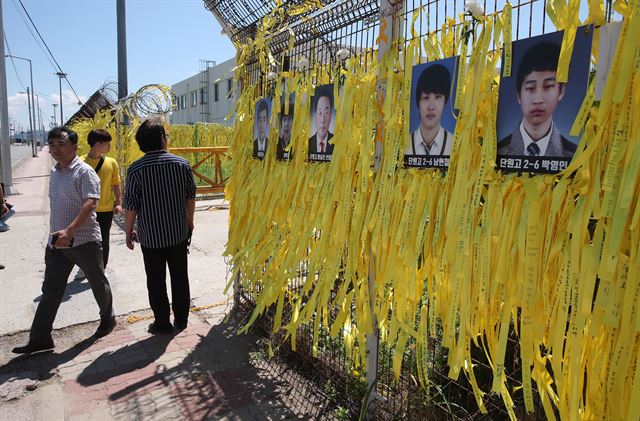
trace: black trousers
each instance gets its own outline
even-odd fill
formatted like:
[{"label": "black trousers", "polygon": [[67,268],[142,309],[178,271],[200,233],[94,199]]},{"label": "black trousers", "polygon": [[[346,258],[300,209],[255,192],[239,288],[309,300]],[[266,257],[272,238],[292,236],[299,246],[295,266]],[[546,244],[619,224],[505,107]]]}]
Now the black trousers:
[{"label": "black trousers", "polygon": [[100,310],[100,319],[107,319],[114,315],[110,285],[104,273],[104,269],[100,264],[102,260],[101,244],[97,241],[82,244],[75,247],[62,249],[51,249],[46,246],[45,257],[45,268],[44,281],[42,287],[42,297],[39,303],[31,326],[30,339],[50,338],[54,321],[66,288],[68,277],[73,268],[74,264],[80,267],[84,271]]},{"label": "black trousers", "polygon": [[155,322],[160,326],[167,326],[170,322],[169,304],[166,283],[166,268],[169,267],[172,297],[171,304],[176,325],[186,325],[189,313],[190,297],[187,258],[187,244],[186,240],[177,245],[163,248],[153,248],[141,247],[142,251],[147,279],[147,286],[150,306],[154,314]]},{"label": "black trousers", "polygon": [[99,224],[102,238],[103,265],[105,269],[108,261],[109,254],[110,230],[112,225],[113,217],[113,211],[108,212],[96,212],[96,217]]}]

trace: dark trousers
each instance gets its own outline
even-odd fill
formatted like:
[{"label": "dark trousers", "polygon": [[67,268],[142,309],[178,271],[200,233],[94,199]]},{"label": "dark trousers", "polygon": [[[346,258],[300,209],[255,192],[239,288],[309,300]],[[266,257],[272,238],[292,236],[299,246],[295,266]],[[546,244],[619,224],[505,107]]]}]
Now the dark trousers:
[{"label": "dark trousers", "polygon": [[153,248],[141,247],[144,261],[150,306],[154,314],[155,322],[160,326],[167,326],[170,322],[170,314],[166,283],[166,268],[169,267],[172,297],[171,307],[173,311],[176,325],[186,325],[188,319],[190,300],[187,260],[187,244],[186,240],[176,245],[163,248]]},{"label": "dark trousers", "polygon": [[90,285],[96,301],[99,307],[101,320],[113,316],[112,297],[110,286],[104,272],[101,245],[98,241],[82,244],[78,246],[66,249],[52,249],[46,246],[45,259],[46,265],[41,299],[36,310],[30,333],[30,339],[50,338],[53,324],[65,291],[68,278],[75,264],[83,270]]},{"label": "dark trousers", "polygon": [[97,218],[97,222],[99,223],[102,239],[103,260],[104,268],[106,268],[108,260],[109,254],[109,249],[110,231],[113,219],[113,211],[107,212],[96,212]]}]

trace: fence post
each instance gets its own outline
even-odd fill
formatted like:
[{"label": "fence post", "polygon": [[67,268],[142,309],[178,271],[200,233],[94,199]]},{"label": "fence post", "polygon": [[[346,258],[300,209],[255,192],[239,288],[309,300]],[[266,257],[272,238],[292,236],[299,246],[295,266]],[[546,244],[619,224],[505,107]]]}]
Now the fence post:
[{"label": "fence post", "polygon": [[[404,8],[405,0],[381,0],[379,13],[380,19],[379,36],[376,42],[378,46],[378,60],[382,61],[389,48],[400,35],[400,13]],[[372,314],[373,328],[373,333],[367,337],[366,345],[367,365],[367,388],[370,392],[367,397],[365,419],[372,419],[375,408],[377,372],[379,333],[375,314]],[[374,175],[378,174],[380,169],[383,147],[382,138],[383,140],[384,123],[383,118],[376,127],[374,166]],[[380,68],[377,79],[376,89],[378,101],[384,101],[386,90],[386,76],[383,68]],[[373,311],[375,299],[373,295],[374,273],[374,257],[370,252],[369,277],[370,307]]]}]

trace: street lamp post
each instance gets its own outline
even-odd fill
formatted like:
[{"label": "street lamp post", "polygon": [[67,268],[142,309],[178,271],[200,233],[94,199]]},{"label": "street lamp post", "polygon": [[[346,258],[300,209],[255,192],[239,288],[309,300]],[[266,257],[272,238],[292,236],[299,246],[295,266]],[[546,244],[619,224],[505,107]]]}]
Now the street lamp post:
[{"label": "street lamp post", "polygon": [[42,121],[41,110],[40,106],[39,105],[39,96],[40,95],[36,94],[37,106],[37,120],[38,122],[37,127],[37,131],[40,132],[39,140],[38,141],[42,140],[41,138],[42,132],[44,129]]},{"label": "street lamp post", "polygon": [[35,93],[36,103],[34,103],[34,114],[36,118],[35,117],[34,125],[36,129],[36,147],[38,146],[40,125],[39,120],[40,115],[39,110],[39,95]]},{"label": "street lamp post", "polygon": [[59,105],[54,103],[52,104],[53,108],[53,125],[54,127],[57,126],[56,115],[56,107]]},{"label": "street lamp post", "polygon": [[[34,104],[33,113],[32,117],[31,110],[30,106],[30,112],[29,117],[31,126],[32,157],[37,157],[37,149],[35,145],[34,137],[35,117],[35,110],[34,89],[33,82],[32,63],[30,59],[25,58],[16,56],[8,54],[4,57],[10,57],[16,59],[27,61],[29,62],[30,79],[30,83],[31,87],[30,88],[31,96],[30,98],[31,104]],[[29,97],[29,90],[27,87],[27,94]]]},{"label": "street lamp post", "polygon": [[[29,91],[29,87],[27,87],[27,91],[26,93],[28,101],[28,107],[29,119],[31,135],[31,141],[32,155],[33,157],[37,156],[36,152],[34,136],[34,123],[35,123],[32,119],[32,111],[30,95]],[[18,93],[24,94],[26,92],[21,92]]]}]

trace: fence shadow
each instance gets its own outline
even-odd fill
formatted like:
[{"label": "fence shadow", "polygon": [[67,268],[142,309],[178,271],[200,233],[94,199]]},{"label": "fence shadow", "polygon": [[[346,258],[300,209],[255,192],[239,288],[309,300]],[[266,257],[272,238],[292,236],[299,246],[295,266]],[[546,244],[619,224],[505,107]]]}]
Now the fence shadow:
[{"label": "fence shadow", "polygon": [[[207,419],[224,415],[232,419],[244,419],[263,414],[265,410],[276,419],[296,418],[325,420],[332,418],[326,414],[328,406],[323,394],[280,362],[268,358],[261,341],[252,333],[238,335],[237,331],[244,323],[245,315],[233,310],[226,320],[219,324],[208,327],[196,335],[168,337],[170,341],[152,341],[131,347],[142,349],[149,356],[147,360],[139,362],[138,367],[143,374],[133,381],[122,378],[122,387],[114,389],[107,397],[113,406],[112,413],[115,417],[136,414],[144,418],[140,408],[150,405],[149,396],[155,396],[156,412],[169,411],[170,407],[178,406],[182,419]],[[127,373],[127,364],[122,363],[122,369],[110,369],[112,375],[91,374],[84,382],[88,385],[98,382],[120,381],[115,378]],[[126,359],[133,349],[124,347],[110,355],[116,361]],[[181,347],[185,354],[173,360],[165,357],[176,353]],[[190,351],[190,341],[197,341]],[[95,368],[104,363],[96,361]]]}]

